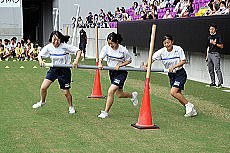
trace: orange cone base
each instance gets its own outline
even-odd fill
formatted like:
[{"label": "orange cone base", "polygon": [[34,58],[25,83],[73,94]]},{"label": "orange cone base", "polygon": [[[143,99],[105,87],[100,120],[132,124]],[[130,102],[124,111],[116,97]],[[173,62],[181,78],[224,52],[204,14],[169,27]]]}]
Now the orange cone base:
[{"label": "orange cone base", "polygon": [[90,95],[92,96],[87,96],[87,98],[98,99],[105,99],[107,97],[105,96],[96,96]]},{"label": "orange cone base", "polygon": [[145,130],[161,130],[159,129],[161,128],[156,125],[150,125],[146,126],[138,125],[137,123],[135,124],[131,124],[132,127],[136,129]]}]

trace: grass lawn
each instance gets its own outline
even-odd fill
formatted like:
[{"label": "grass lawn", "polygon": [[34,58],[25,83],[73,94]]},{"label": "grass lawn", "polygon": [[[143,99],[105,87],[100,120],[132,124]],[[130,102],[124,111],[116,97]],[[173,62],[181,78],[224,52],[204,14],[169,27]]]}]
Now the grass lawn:
[{"label": "grass lawn", "polygon": [[[190,118],[184,118],[184,109],[177,100],[173,99],[169,94],[169,87],[168,78],[165,74],[151,73],[151,107],[153,118],[153,122],[161,128],[160,130],[135,130],[129,125],[137,122],[139,113],[140,105],[134,107],[129,99],[120,99],[116,98],[109,117],[105,119],[100,119],[96,116],[104,109],[105,99],[89,99],[87,98],[92,92],[95,70],[84,70],[82,69],[72,70],[72,77],[73,81],[71,91],[77,112],[76,114],[68,114],[68,107],[64,96],[56,81],[48,90],[47,103],[44,107],[37,109],[32,109],[32,105],[40,99],[39,93],[39,89],[48,69],[44,68],[40,68],[37,62],[32,61],[26,62],[0,61],[0,68],[0,152],[5,153],[31,153],[56,152],[60,153],[73,152],[79,153],[84,152],[112,152],[116,153],[125,152],[179,152],[183,153],[206,152],[219,152],[221,153],[230,152],[230,93],[224,92],[220,89],[205,87],[205,84],[189,80],[187,81],[184,93],[187,99],[195,105],[198,112],[198,116]],[[136,91],[139,93],[139,103],[142,99],[145,80],[145,73],[141,72],[129,72],[129,76],[126,82],[125,91],[131,92]],[[104,96],[107,94],[107,90],[110,84],[107,71],[101,71],[101,84]],[[87,60],[79,64],[95,65],[94,60]],[[24,69],[20,69],[19,66],[24,66]],[[38,68],[34,70],[33,66],[37,66]],[[9,65],[9,69],[4,68]]]}]

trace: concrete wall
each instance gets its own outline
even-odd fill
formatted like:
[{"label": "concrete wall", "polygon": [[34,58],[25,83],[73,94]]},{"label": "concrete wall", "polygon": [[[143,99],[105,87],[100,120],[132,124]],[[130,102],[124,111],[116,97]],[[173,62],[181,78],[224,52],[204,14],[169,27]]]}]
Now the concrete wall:
[{"label": "concrete wall", "polygon": [[[184,66],[186,70],[188,75],[188,79],[192,80],[206,83],[210,83],[210,79],[207,67],[207,64],[204,59],[204,55],[203,53],[195,52],[185,52],[188,63]],[[129,65],[135,67],[139,67],[143,65],[147,60],[148,58],[148,54],[149,50],[147,49],[141,48],[137,48],[137,57],[133,52],[133,48],[129,46],[127,46],[127,48],[130,52],[133,59],[132,63]],[[229,67],[230,63],[230,55],[221,55],[221,69],[223,74],[224,82],[223,86],[226,87],[230,87],[230,71]],[[88,37],[88,43],[87,48],[86,57],[91,58],[95,58],[95,29],[84,29],[87,33]],[[106,39],[108,34],[113,31],[116,32],[116,29],[99,29],[99,53],[101,49],[106,43]],[[164,67],[161,62],[162,61],[157,61],[153,63],[152,68],[164,68]]]},{"label": "concrete wall", "polygon": [[0,8],[1,19],[0,20],[0,39],[10,39],[15,36],[16,37],[19,39],[21,39],[22,28],[21,17],[21,8]]}]

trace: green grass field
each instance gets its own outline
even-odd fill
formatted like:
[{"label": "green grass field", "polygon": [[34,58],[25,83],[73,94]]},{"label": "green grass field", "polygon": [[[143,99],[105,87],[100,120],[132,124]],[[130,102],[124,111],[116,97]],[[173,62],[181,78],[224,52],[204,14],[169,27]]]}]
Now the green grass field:
[{"label": "green grass field", "polygon": [[[71,91],[77,112],[76,114],[68,114],[68,107],[64,96],[56,81],[48,90],[47,104],[43,107],[35,110],[31,106],[40,99],[39,93],[39,89],[48,69],[39,67],[37,62],[26,62],[0,61],[0,153],[49,153],[56,152],[61,153],[72,152],[76,153],[87,152],[112,152],[116,153],[125,152],[157,152],[172,152],[191,153],[196,152],[201,153],[210,152],[221,153],[230,152],[230,93],[224,92],[220,89],[205,87],[205,84],[192,81],[187,81],[184,93],[187,99],[195,105],[198,112],[198,116],[191,118],[184,118],[184,108],[174,99],[169,94],[169,85],[167,76],[162,74],[154,73],[151,74],[151,106],[153,118],[153,122],[161,128],[160,130],[135,130],[129,125],[137,122],[139,113],[140,106],[134,107],[129,99],[120,99],[116,98],[109,117],[105,119],[100,119],[96,117],[103,108],[104,110],[105,100],[89,99],[87,98],[92,92],[95,70],[86,70],[80,69],[71,71],[73,80]],[[125,86],[125,90],[130,92],[135,91],[139,92],[139,103],[143,95],[144,84],[145,80],[145,73],[141,72],[130,72]],[[101,71],[101,83],[104,96],[110,84],[107,71]],[[79,64],[95,65],[93,60],[87,60]],[[24,66],[24,69],[20,69],[19,66]],[[9,69],[4,68],[9,65]],[[37,65],[37,69],[32,68]]]}]

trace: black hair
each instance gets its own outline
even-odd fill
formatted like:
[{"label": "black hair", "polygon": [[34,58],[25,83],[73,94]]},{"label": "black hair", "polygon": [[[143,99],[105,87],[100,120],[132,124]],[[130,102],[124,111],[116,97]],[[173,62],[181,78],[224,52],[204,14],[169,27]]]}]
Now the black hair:
[{"label": "black hair", "polygon": [[64,43],[66,40],[66,38],[61,32],[57,31],[53,31],[50,35],[49,42],[52,42],[52,38],[54,35],[58,37],[59,38],[61,43]]},{"label": "black hair", "polygon": [[209,29],[211,27],[215,27],[213,28],[217,29],[217,25],[213,23],[209,25]]},{"label": "black hair", "polygon": [[64,42],[67,43],[69,41],[70,37],[71,36],[65,35],[64,38],[65,36]]},{"label": "black hair", "polygon": [[0,39],[0,42],[2,42],[2,39]]},{"label": "black hair", "polygon": [[4,39],[4,42],[10,42],[10,40],[6,39]]},{"label": "black hair", "polygon": [[15,41],[18,39],[16,37],[12,37],[11,40],[12,42],[12,40]]},{"label": "black hair", "polygon": [[36,43],[34,46],[34,48],[38,48],[40,46]]},{"label": "black hair", "polygon": [[167,35],[163,36],[162,42],[163,42],[167,39],[173,41],[173,37],[171,35],[165,34]]},{"label": "black hair", "polygon": [[226,2],[225,1],[221,1],[220,4],[223,4],[226,8]]},{"label": "black hair", "polygon": [[110,40],[113,42],[120,44],[121,43],[123,39],[120,34],[117,33],[117,34],[113,32],[109,34],[107,38],[107,41]]}]

